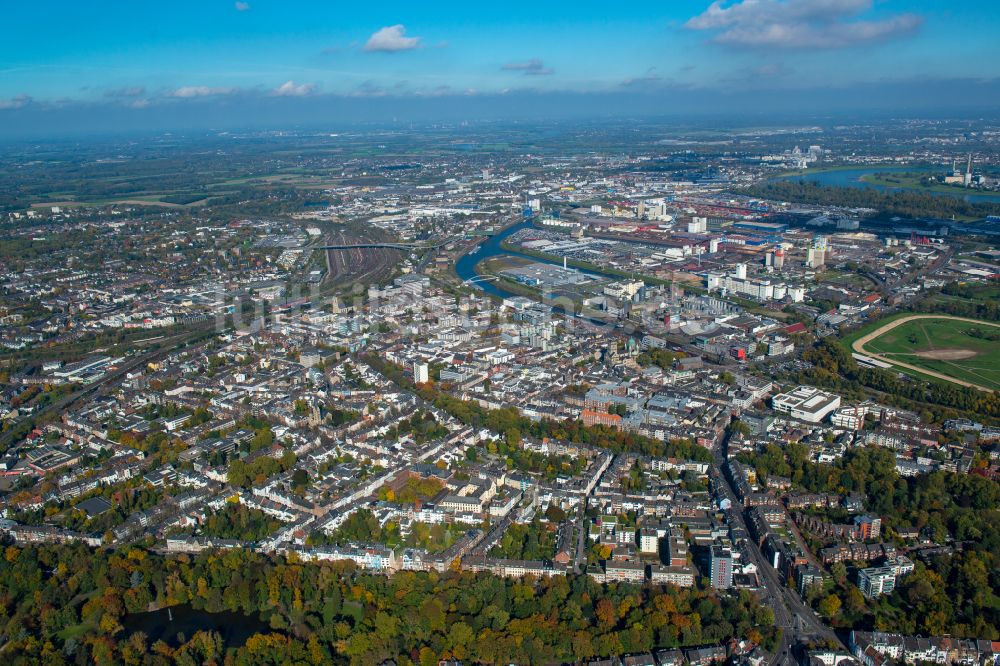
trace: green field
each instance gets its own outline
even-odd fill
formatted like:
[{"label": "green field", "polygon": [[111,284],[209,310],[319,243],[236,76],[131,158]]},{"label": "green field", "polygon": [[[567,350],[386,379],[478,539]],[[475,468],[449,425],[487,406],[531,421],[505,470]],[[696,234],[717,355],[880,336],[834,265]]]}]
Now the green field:
[{"label": "green field", "polygon": [[990,193],[979,192],[975,189],[971,189],[956,185],[949,185],[942,183],[925,184],[924,178],[928,178],[931,174],[927,172],[878,172],[863,176],[861,180],[866,183],[896,189],[901,189],[944,194],[961,197],[967,196],[971,197],[987,195]]},{"label": "green field", "polygon": [[898,312],[887,316],[869,321],[860,327],[849,332],[843,335],[840,343],[850,351],[853,345],[857,340],[874,331],[886,324],[898,319],[913,314],[906,312]]},{"label": "green field", "polygon": [[904,323],[864,345],[866,350],[883,356],[890,361],[895,360],[995,390],[1000,390],[1000,326],[986,322],[974,323],[943,318],[917,320]]}]

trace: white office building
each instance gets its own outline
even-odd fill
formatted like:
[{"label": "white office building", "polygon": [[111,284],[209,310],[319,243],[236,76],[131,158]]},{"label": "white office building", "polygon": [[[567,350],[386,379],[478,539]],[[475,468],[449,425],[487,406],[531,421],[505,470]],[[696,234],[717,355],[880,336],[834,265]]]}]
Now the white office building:
[{"label": "white office building", "polygon": [[798,387],[787,393],[777,395],[772,398],[772,406],[775,411],[787,414],[794,418],[811,423],[819,423],[829,414],[840,407],[841,401],[840,396],[825,392],[817,388],[803,385]]},{"label": "white office building", "polygon": [[425,363],[415,362],[413,366],[413,374],[415,383],[420,384],[429,382],[429,374],[428,365]]}]

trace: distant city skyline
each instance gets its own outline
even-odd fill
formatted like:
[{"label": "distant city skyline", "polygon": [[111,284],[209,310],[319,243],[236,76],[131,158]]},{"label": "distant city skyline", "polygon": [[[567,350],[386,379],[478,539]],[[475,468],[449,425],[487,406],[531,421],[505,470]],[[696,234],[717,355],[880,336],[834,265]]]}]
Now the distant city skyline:
[{"label": "distant city skyline", "polygon": [[270,113],[255,108],[281,109],[289,121],[311,122],[315,118],[362,119],[385,106],[376,100],[424,100],[385,116],[415,119],[459,111],[481,117],[480,105],[500,115],[525,113],[513,102],[474,103],[468,98],[542,100],[540,110],[560,116],[559,101],[583,105],[598,115],[636,108],[638,112],[719,112],[732,103],[747,113],[800,104],[813,111],[825,107],[806,98],[816,91],[838,91],[833,108],[885,108],[898,100],[899,111],[946,107],[988,109],[1000,100],[997,77],[999,13],[988,0],[953,3],[942,0],[687,0],[610,5],[590,2],[510,3],[494,6],[455,2],[355,4],[310,1],[277,3],[272,0],[152,3],[112,0],[95,5],[50,2],[12,3],[3,12],[9,29],[0,48],[0,116],[20,126],[33,126],[32,114],[70,123],[76,112],[82,125],[110,112],[127,124],[160,124],[172,117],[180,127],[209,117],[232,125],[266,123]]}]

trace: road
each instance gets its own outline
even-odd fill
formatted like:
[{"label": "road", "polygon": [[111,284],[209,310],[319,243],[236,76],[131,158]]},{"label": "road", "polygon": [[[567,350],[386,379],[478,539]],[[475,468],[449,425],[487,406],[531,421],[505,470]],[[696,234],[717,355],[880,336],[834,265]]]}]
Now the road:
[{"label": "road", "polygon": [[918,373],[967,387],[975,388],[987,392],[994,392],[991,388],[969,382],[919,366],[915,366],[865,349],[865,345],[897,327],[915,320],[932,319],[942,319],[966,322],[981,325],[1000,327],[1000,324],[947,315],[922,314],[903,317],[889,322],[855,341],[852,345],[852,350],[856,352],[899,367],[905,368]]},{"label": "road", "polygon": [[[830,627],[826,626],[802,600],[795,591],[785,586],[781,576],[772,566],[754,540],[748,540],[747,554],[757,568],[762,580],[764,591],[761,601],[774,610],[776,626],[782,628],[782,641],[768,666],[793,666],[796,662],[791,650],[798,643],[824,639],[832,641],[846,649]],[[728,478],[722,472],[722,466],[725,461],[724,444],[713,449],[713,476],[717,488],[725,498],[729,499],[733,507],[727,515],[749,534],[741,504]]]},{"label": "road", "polygon": [[576,555],[574,561],[574,569],[575,573],[583,573],[586,569],[587,560],[586,545],[587,534],[586,515],[585,515],[588,498],[585,496],[584,501],[579,510],[579,514],[574,524],[577,531],[577,542]]}]

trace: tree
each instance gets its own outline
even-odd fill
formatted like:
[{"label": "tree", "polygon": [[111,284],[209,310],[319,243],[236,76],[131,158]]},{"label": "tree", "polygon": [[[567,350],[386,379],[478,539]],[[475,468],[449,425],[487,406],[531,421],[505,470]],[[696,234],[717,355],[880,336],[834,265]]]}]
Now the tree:
[{"label": "tree", "polygon": [[547,520],[554,522],[560,522],[565,521],[567,517],[566,513],[562,508],[555,504],[550,504],[545,513]]},{"label": "tree", "polygon": [[820,602],[818,608],[819,612],[826,617],[831,619],[837,615],[841,607],[841,600],[834,594],[830,594],[821,601]]},{"label": "tree", "polygon": [[601,599],[598,603],[595,609],[595,614],[602,624],[609,627],[614,625],[617,621],[617,613],[614,605],[609,599]]},{"label": "tree", "polygon": [[250,448],[251,452],[259,450],[271,446],[274,442],[274,437],[273,433],[269,427],[264,427],[256,432],[250,443]]}]

